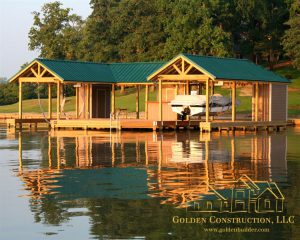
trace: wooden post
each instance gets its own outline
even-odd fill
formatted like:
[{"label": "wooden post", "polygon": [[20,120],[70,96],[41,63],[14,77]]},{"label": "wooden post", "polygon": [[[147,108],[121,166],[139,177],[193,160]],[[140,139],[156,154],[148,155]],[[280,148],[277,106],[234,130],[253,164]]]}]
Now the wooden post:
[{"label": "wooden post", "polygon": [[206,122],[209,122],[209,79],[207,79],[206,82]]},{"label": "wooden post", "polygon": [[199,83],[198,88],[198,94],[201,95],[202,95],[202,85],[203,84]]},{"label": "wooden post", "polygon": [[211,95],[214,95],[214,83],[215,82],[211,81]]},{"label": "wooden post", "polygon": [[188,81],[186,84],[186,93],[184,94],[189,95],[190,93],[190,85]]},{"label": "wooden post", "polygon": [[136,85],[136,119],[139,119],[139,100],[140,90],[140,86],[138,85]]},{"label": "wooden post", "polygon": [[59,81],[57,84],[57,120],[60,119],[61,107],[61,85]]},{"label": "wooden post", "polygon": [[259,87],[258,83],[256,83],[255,88],[255,121],[258,121],[258,97],[259,93],[258,89],[259,91]]},{"label": "wooden post", "polygon": [[23,98],[22,93],[22,83],[23,82],[19,81],[19,119],[22,119],[22,102]]},{"label": "wooden post", "polygon": [[79,91],[78,87],[75,88],[76,92],[76,105],[75,103],[76,107],[76,119],[80,118],[79,117]]},{"label": "wooden post", "polygon": [[92,116],[92,84],[90,84],[89,87],[89,117],[91,120]]},{"label": "wooden post", "polygon": [[150,86],[146,85],[145,90],[145,119],[148,119],[148,107],[149,93],[149,87]]},{"label": "wooden post", "polygon": [[236,119],[236,83],[234,80],[232,83],[232,121],[233,123]]},{"label": "wooden post", "polygon": [[19,154],[18,152],[19,162],[19,170],[22,171],[23,164],[22,153],[22,132],[20,131],[18,135],[19,139],[18,140],[18,146]]},{"label": "wooden post", "polygon": [[115,84],[112,84],[112,88],[111,99],[111,114],[113,119],[115,119]]},{"label": "wooden post", "polygon": [[50,84],[48,84],[48,118],[51,119],[52,117],[52,85]]},{"label": "wooden post", "polygon": [[86,84],[85,89],[85,94],[86,92],[85,97],[85,119],[89,119],[89,86],[90,85]]},{"label": "wooden post", "polygon": [[175,89],[175,94],[177,97],[178,93],[178,84],[176,84]]},{"label": "wooden post", "polygon": [[158,90],[159,96],[159,117],[160,125],[160,129],[162,129],[163,125],[163,115],[162,100],[162,81],[163,80],[159,79],[159,92]]}]

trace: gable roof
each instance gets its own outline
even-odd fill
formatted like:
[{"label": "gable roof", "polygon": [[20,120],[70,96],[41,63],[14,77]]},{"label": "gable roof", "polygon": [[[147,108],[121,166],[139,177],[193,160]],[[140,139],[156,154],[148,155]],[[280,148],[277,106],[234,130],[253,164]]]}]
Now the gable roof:
[{"label": "gable roof", "polygon": [[250,61],[246,59],[226,58],[206,56],[202,56],[187,54],[179,54],[185,57],[191,61],[195,64],[204,69],[213,76],[217,79],[236,80],[258,81],[275,82],[279,82],[290,83],[289,80],[278,75],[273,72],[263,68],[262,66],[257,65]]},{"label": "gable roof", "polygon": [[[62,80],[64,81],[79,82],[91,82],[114,83],[146,83],[148,78],[165,67],[166,67],[175,59],[179,57],[183,57],[214,79],[225,80],[237,80],[254,81],[275,82],[290,83],[290,81],[247,60],[242,59],[226,58],[193,55],[187,54],[180,54],[168,62],[144,62],[122,63],[100,63],[76,61],[56,60],[38,58],[30,63],[38,62],[48,69]],[[21,70],[9,80],[11,82],[17,80],[22,74],[24,70]]]},{"label": "gable roof", "polygon": [[40,59],[40,58],[36,60],[46,67],[50,69],[59,76],[65,81],[92,82],[115,82],[110,69],[109,64],[98,63],[88,62],[74,61],[58,60]]}]

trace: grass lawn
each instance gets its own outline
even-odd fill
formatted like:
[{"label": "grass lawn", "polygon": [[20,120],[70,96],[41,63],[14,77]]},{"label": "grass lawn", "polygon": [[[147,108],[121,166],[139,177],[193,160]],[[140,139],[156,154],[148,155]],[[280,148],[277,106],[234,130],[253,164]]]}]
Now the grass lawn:
[{"label": "grass lawn", "polygon": [[288,113],[290,117],[295,117],[300,115],[300,71],[297,70],[291,67],[283,67],[285,68],[276,69],[275,71],[276,73],[285,77],[291,80],[293,82],[289,85],[288,100]]},{"label": "grass lawn", "polygon": [[[292,82],[289,86],[289,116],[294,117],[300,115],[300,71],[295,70],[291,67],[284,67],[286,68],[277,69],[275,72],[279,74],[292,80]],[[116,91],[116,108],[126,108],[130,112],[135,112],[135,88],[127,88],[125,94],[121,94],[120,91]],[[240,90],[239,88],[237,91],[238,100],[241,102],[241,105],[237,107],[237,113],[251,113],[251,97],[245,96],[239,96]],[[23,108],[24,112],[33,112],[40,113],[41,111],[38,101],[39,100],[33,99],[29,100],[24,100],[23,104]],[[18,112],[18,103],[8,105],[0,106],[0,113],[14,113]],[[66,111],[64,112],[75,111],[75,97],[69,97],[66,101],[64,109]],[[140,92],[140,111],[144,111],[145,107],[144,103],[145,95],[145,88],[143,87]],[[230,96],[230,89],[223,89],[219,87],[215,87],[215,92],[221,94],[225,96]],[[44,112],[47,112],[47,99],[41,99],[41,102]],[[149,92],[149,100],[151,101],[156,100],[156,92]],[[53,99],[53,112],[57,111],[56,110],[56,99]]]}]

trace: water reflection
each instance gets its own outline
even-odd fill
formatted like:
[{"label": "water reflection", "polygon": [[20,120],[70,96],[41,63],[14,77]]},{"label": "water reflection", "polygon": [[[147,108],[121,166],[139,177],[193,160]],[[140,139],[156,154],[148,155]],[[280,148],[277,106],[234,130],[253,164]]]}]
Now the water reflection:
[{"label": "water reflection", "polygon": [[33,200],[53,194],[62,201],[73,199],[90,198],[100,198],[137,199],[158,198],[162,204],[168,203],[178,207],[185,207],[187,193],[204,194],[208,192],[208,184],[216,189],[230,188],[233,181],[245,174],[255,181],[285,181],[287,168],[286,161],[287,138],[284,133],[264,134],[260,135],[246,134],[232,135],[228,134],[218,135],[200,135],[196,132],[144,133],[121,132],[116,133],[71,131],[60,131],[47,133],[42,137],[41,146],[42,161],[37,165],[31,163],[26,154],[30,149],[24,149],[23,139],[27,137],[25,132],[17,135],[19,142],[19,175]]}]

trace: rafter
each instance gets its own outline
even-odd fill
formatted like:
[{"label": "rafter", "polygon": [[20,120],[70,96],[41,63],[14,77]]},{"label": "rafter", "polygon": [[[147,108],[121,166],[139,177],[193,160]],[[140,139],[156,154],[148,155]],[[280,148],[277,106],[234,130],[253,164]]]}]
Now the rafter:
[{"label": "rafter", "polygon": [[178,73],[179,74],[181,75],[182,73],[180,69],[178,68],[176,64],[171,65],[173,66]]},{"label": "rafter", "polygon": [[184,73],[186,74],[190,73],[189,72],[193,67],[191,64]]},{"label": "rafter", "polygon": [[162,74],[164,75],[159,75],[159,79],[164,80],[194,80],[203,81],[209,79],[209,77],[203,74],[199,75],[176,75],[166,74]]}]

